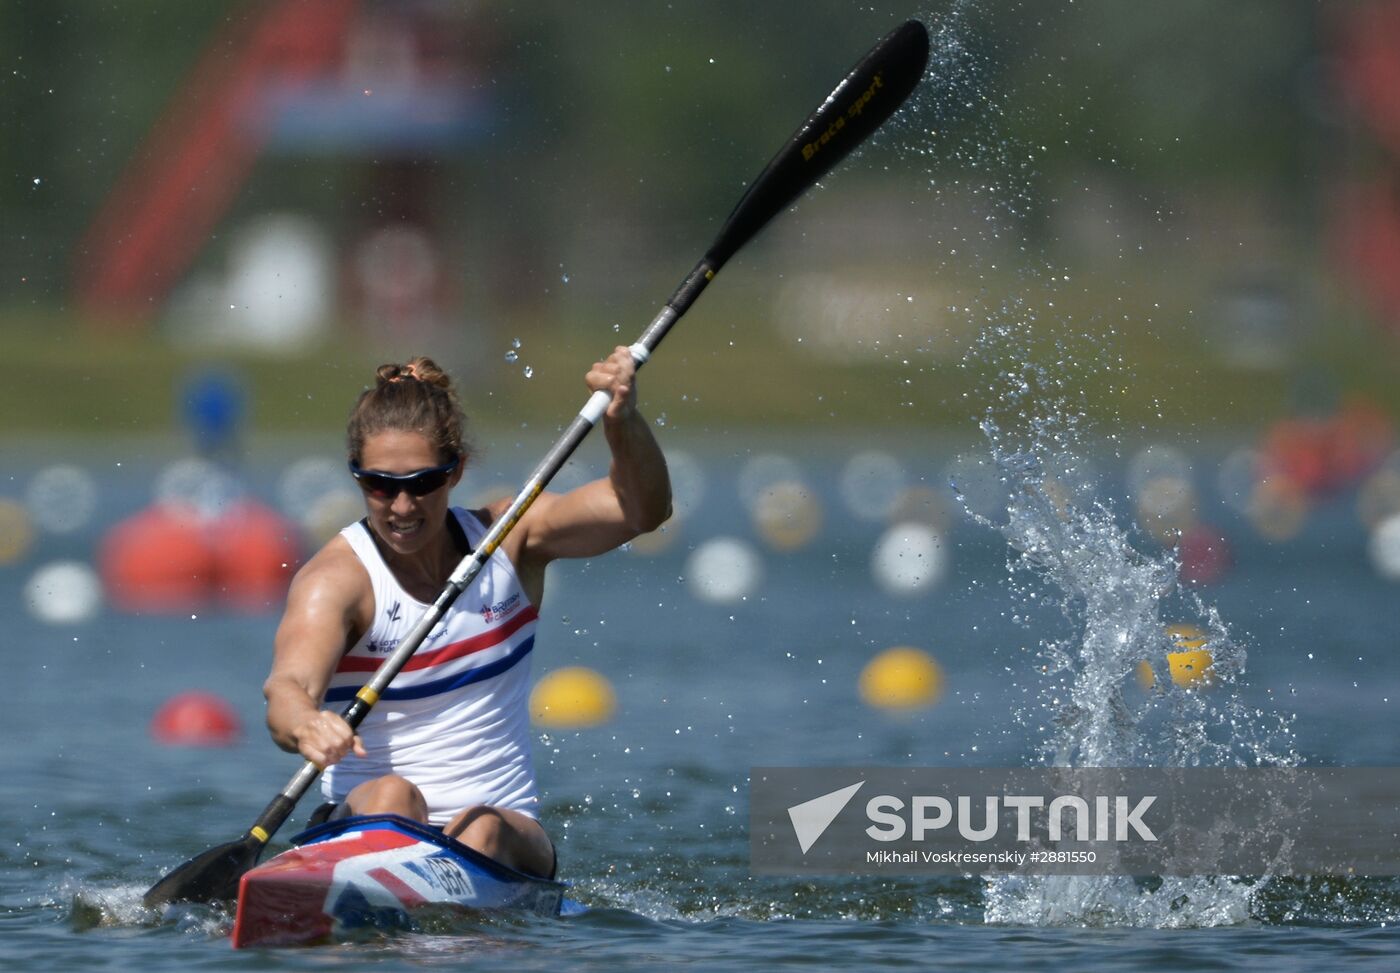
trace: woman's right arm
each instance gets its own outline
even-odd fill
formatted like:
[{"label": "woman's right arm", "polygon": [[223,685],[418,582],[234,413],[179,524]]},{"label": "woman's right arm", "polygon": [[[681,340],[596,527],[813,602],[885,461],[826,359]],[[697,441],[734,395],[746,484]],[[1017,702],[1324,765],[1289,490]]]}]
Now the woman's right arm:
[{"label": "woman's right arm", "polygon": [[286,608],[276,634],[272,669],[263,687],[267,705],[267,724],[274,741],[284,750],[298,753],[323,768],[339,761],[351,751],[362,757],[366,754],[358,737],[339,714],[319,708],[330,679],[355,630],[369,581],[351,552],[336,550],[337,539],[299,570],[290,587]]}]

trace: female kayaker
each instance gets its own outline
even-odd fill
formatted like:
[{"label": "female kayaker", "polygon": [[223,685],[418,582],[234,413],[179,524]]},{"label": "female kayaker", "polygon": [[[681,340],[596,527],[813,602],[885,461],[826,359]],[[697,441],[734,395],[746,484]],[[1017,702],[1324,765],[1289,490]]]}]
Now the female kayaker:
[{"label": "female kayaker", "polygon": [[395,813],[442,827],[447,834],[518,870],[550,878],[555,870],[554,846],[538,819],[539,799],[530,753],[527,674],[548,563],[557,558],[596,556],[658,527],[669,515],[671,494],[665,459],[637,405],[634,363],[626,347],[619,347],[585,375],[588,389],[612,394],[602,422],[612,461],[608,475],[563,494],[544,493],[534,502],[354,732],[338,714],[321,706],[347,702],[441,591],[453,569],[509,505],[509,499],[472,512],[449,505],[449,495],[471,458],[461,409],[448,376],[428,358],[378,368],[376,385],[359,396],[348,423],[349,466],[365,497],[366,518],[342,530],[296,573],[276,636],[274,663],[264,687],[269,730],[278,745],[326,768],[322,792],[340,814]]}]

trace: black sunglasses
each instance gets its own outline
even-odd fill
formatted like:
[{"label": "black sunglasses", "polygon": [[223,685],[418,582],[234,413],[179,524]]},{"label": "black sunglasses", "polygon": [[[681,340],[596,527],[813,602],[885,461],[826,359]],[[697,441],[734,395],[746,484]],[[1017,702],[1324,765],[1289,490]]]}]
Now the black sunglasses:
[{"label": "black sunglasses", "polygon": [[415,497],[423,497],[443,487],[460,463],[460,456],[449,463],[404,474],[392,474],[365,470],[352,460],[348,465],[352,475],[364,491],[380,499],[395,499],[401,491]]}]

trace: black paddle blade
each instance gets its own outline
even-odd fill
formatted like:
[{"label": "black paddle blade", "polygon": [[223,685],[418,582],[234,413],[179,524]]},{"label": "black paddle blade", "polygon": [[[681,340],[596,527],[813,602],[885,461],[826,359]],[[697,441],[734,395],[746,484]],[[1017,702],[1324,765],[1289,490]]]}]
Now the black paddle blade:
[{"label": "black paddle blade", "polygon": [[705,258],[715,272],[778,212],[784,209],[884,123],[906,100],[923,76],[928,61],[930,42],[926,27],[917,20],[909,20],[886,36],[854,67],[763,170],[738,203]]},{"label": "black paddle blade", "polygon": [[142,902],[148,908],[158,908],[173,902],[211,903],[236,900],[241,876],[256,865],[263,844],[250,834],[239,840],[215,847],[186,862],[165,876],[146,892]]}]

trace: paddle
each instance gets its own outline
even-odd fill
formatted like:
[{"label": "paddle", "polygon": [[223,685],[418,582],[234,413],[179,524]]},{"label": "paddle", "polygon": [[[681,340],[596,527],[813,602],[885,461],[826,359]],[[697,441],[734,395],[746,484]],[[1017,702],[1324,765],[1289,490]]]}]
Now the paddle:
[{"label": "paddle", "polygon": [[[630,350],[638,366],[642,366],[673,325],[685,313],[722,266],[770,220],[861,143],[903,104],[923,75],[929,52],[929,36],[921,22],[910,20],[887,35],[846,76],[782,148],[743,195],[708,250]],[[352,728],[357,728],[404,665],[604,413],[611,397],[609,392],[595,392],[534,471],[503,516],[497,519],[476,549],[455,568],[440,595],[341,714]],[[209,902],[236,898],[240,877],[254,866],[263,848],[323,769],[308,761],[240,839],[206,851],[165,876],[144,895],[145,906],[154,908],[173,901]]]}]

